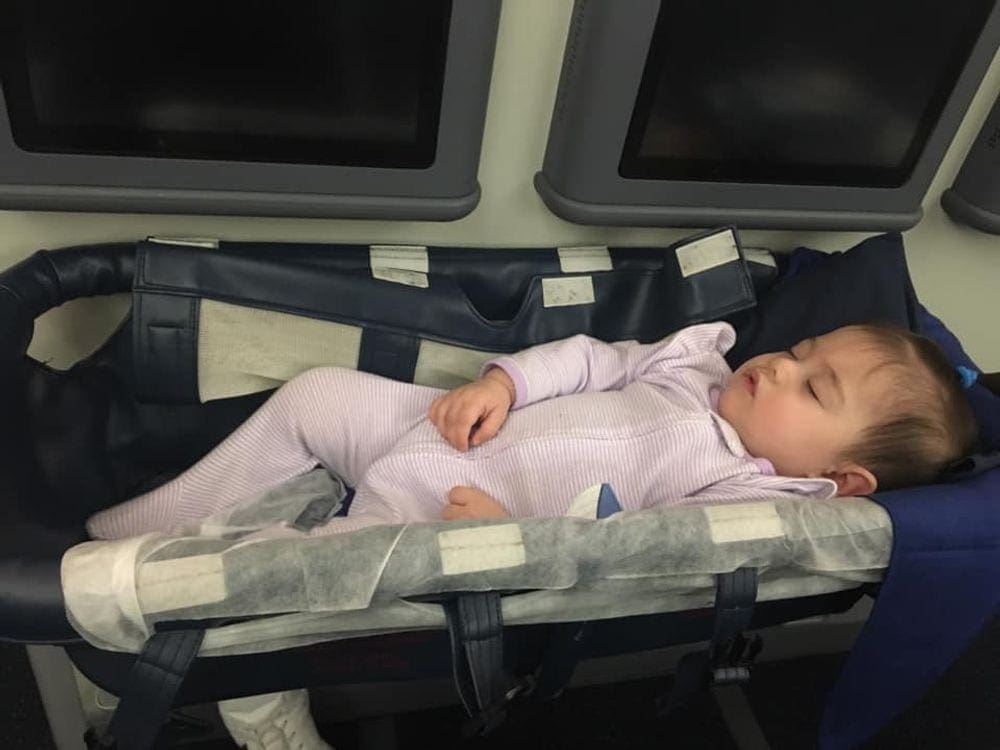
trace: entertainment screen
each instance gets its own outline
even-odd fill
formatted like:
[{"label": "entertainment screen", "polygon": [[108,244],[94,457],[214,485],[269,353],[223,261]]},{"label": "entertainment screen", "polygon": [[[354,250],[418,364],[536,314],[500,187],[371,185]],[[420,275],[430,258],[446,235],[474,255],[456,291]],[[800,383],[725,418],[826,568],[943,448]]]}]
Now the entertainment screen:
[{"label": "entertainment screen", "polygon": [[[994,0],[950,0],[946,3],[842,1],[834,4],[791,2],[748,3],[735,0],[667,1],[661,5],[621,161],[620,174],[631,178],[896,187],[908,180],[992,10]],[[685,28],[703,33],[678,33]]]},{"label": "entertainment screen", "polygon": [[478,163],[499,13],[499,0],[405,2],[398,0],[287,2],[280,0],[175,0],[78,2],[73,0],[10,0],[0,16],[0,207],[102,210],[143,210],[367,218],[452,219],[468,213],[478,202]]},{"label": "entertainment screen", "polygon": [[413,168],[425,168],[434,161],[451,2],[434,0],[417,4],[381,1],[304,3],[269,0],[243,2],[175,0],[169,3],[104,0],[99,3],[69,3],[62,0],[22,0],[15,4],[3,38],[3,84],[14,141],[25,151]]},{"label": "entertainment screen", "polygon": [[535,178],[536,189],[553,212],[576,223],[699,226],[735,223],[745,227],[886,230],[910,228],[920,220],[925,193],[1000,43],[1000,6],[996,0],[798,2],[791,0],[747,3],[736,0],[577,0],[573,11],[543,167]]}]

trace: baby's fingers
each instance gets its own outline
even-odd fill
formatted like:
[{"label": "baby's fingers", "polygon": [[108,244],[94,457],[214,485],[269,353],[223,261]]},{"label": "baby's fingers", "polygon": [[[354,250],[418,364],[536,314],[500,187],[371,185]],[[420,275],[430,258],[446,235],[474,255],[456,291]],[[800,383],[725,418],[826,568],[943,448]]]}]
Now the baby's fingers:
[{"label": "baby's fingers", "polygon": [[488,413],[480,422],[471,439],[471,445],[477,446],[491,439],[496,435],[506,419],[507,413],[504,409],[495,408]]},{"label": "baby's fingers", "polygon": [[468,450],[470,436],[473,428],[482,417],[482,409],[476,404],[456,404],[448,412],[444,418],[444,429],[443,433],[447,441],[458,450],[463,452]]},{"label": "baby's fingers", "polygon": [[428,411],[428,417],[445,440],[455,447],[460,449],[461,440],[459,436],[461,432],[461,405],[453,392],[433,399]]}]

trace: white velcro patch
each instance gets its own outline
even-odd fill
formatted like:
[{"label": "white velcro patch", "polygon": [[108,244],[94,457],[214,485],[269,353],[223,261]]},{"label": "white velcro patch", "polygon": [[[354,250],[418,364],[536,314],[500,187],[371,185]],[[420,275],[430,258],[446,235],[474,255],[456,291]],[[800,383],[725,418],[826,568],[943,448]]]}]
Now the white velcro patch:
[{"label": "white velcro patch", "polygon": [[560,268],[563,273],[583,273],[599,271],[612,271],[612,263],[609,251],[606,246],[576,246],[574,247],[563,247],[557,248],[560,262]]},{"label": "white velcro patch", "polygon": [[429,265],[427,250],[426,246],[392,245],[370,245],[370,265],[373,278],[424,288],[429,286],[427,276]]},{"label": "white velcro patch", "polygon": [[513,567],[525,564],[526,556],[519,525],[515,524],[498,525],[450,530],[437,533],[443,574],[451,575]]},{"label": "white velcro patch", "polygon": [[718,544],[730,542],[775,538],[779,538],[785,536],[783,524],[774,504],[769,502],[758,503],[735,503],[727,505],[705,506],[704,511],[709,523],[712,541]]},{"label": "white velcro patch", "polygon": [[734,233],[728,229],[691,242],[677,248],[676,252],[681,272],[684,278],[739,259],[739,251]]},{"label": "white velcro patch", "polygon": [[592,278],[588,275],[562,278],[542,278],[543,307],[571,306],[575,305],[592,304],[595,300]]},{"label": "white velcro patch", "polygon": [[138,596],[144,613],[151,614],[180,608],[214,603],[224,601],[227,595],[222,557],[216,554],[209,554],[176,559],[147,562],[139,566],[137,586]]}]

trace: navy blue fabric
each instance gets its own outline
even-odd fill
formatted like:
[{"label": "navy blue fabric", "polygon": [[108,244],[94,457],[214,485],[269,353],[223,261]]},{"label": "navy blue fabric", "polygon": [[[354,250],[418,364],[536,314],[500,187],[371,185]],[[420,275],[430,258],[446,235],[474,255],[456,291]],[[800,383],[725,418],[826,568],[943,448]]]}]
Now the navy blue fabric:
[{"label": "navy blue fabric", "polygon": [[602,484],[598,500],[596,515],[597,519],[602,519],[621,511],[622,508],[611,486],[607,484]]},{"label": "navy blue fabric", "polygon": [[[858,747],[919,698],[957,657],[1000,607],[1000,469],[953,483],[874,494],[873,499],[885,508],[892,519],[894,544],[889,568],[871,615],[848,658],[843,671],[829,697],[820,730],[820,750],[838,750]],[[846,324],[877,320],[901,324],[936,339],[955,364],[976,367],[944,325],[919,305],[909,279],[901,235],[888,234],[870,238],[846,252],[829,254],[802,247],[780,261],[781,278],[759,299],[757,308],[730,318],[738,330],[738,342],[728,357],[733,366],[761,352],[786,348],[802,338],[823,333]],[[1000,400],[980,386],[967,391],[986,445],[997,445],[1000,422]]]},{"label": "navy blue fabric", "polygon": [[936,681],[1000,608],[1000,471],[994,470],[966,481],[876,494],[875,498],[892,516],[894,542],[890,566],[870,616],[828,700],[820,729],[820,750],[856,748],[914,702]]},{"label": "navy blue fabric", "polygon": [[759,294],[756,307],[727,317],[738,333],[736,344],[725,356],[732,368],[761,353],[786,349],[805,338],[823,334],[845,325],[876,321],[890,322],[919,331],[919,312],[907,269],[902,239],[898,232],[868,238],[847,252],[825,253],[801,247],[787,257],[779,256],[783,273],[769,289]]}]

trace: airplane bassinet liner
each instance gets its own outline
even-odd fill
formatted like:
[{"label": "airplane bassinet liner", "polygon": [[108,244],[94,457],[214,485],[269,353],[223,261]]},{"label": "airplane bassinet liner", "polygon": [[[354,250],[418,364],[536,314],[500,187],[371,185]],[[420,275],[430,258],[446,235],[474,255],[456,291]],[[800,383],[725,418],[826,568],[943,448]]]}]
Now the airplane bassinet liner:
[{"label": "airplane bassinet liner", "polygon": [[[850,508],[837,502],[810,505],[782,502],[726,508],[697,508],[623,514],[608,520],[541,519],[479,524],[459,523],[381,527],[329,540],[274,540],[250,542],[215,538],[248,526],[226,517],[204,525],[208,539],[151,537],[127,542],[92,542],[70,550],[63,559],[62,577],[68,615],[75,628],[93,644],[108,649],[139,650],[157,623],[172,620],[242,621],[210,629],[200,651],[204,656],[289,648],[325,638],[445,626],[440,606],[411,601],[431,594],[498,589],[531,592],[503,598],[505,621],[509,624],[614,617],[712,606],[716,574],[751,565],[761,572],[761,600],[829,593],[880,579],[891,546],[887,516],[876,504],[858,499]],[[491,298],[461,273],[435,274],[430,266],[439,249],[376,246],[336,256],[337,273],[317,273],[315,253],[297,265],[294,248],[250,248],[268,268],[268,286],[246,272],[246,255],[230,268],[219,251],[144,243],[137,252],[132,329],[137,383],[146,400],[202,402],[269,389],[316,364],[357,367],[431,386],[452,387],[474,377],[486,358],[585,329],[607,339],[654,340],[703,316],[722,317],[753,302],[752,289],[734,230],[726,229],[688,241],[655,258],[596,248],[557,251],[559,273],[526,275],[514,299]],[[300,486],[288,487],[287,509],[270,520],[295,520]],[[263,505],[272,514],[282,505],[283,493],[271,493]],[[205,270],[205,252],[214,252],[213,265]],[[244,621],[255,614],[270,616],[263,622]]]},{"label": "airplane bassinet liner", "polygon": [[[115,650],[139,650],[158,623],[173,620],[241,621],[209,630],[200,653],[214,655],[289,648],[328,638],[445,626],[441,607],[412,600],[432,594],[495,589],[530,592],[503,598],[504,621],[513,624],[607,618],[710,606],[717,574],[752,565],[760,571],[760,600],[828,593],[880,579],[892,541],[885,512],[868,500],[806,504],[790,502],[625,513],[607,520],[538,519],[503,522],[391,525],[325,540],[282,539],[251,542],[218,538],[267,522],[293,521],[317,495],[294,482],[284,491],[267,495],[255,520],[218,518],[191,532],[207,536],[169,539],[156,535],[124,542],[91,542],[71,549],[63,559],[62,575],[67,611],[74,627],[94,645]],[[287,278],[261,289],[245,274],[234,281],[221,262],[214,277],[197,273],[206,250],[140,245],[137,260],[133,333],[139,379],[147,399],[204,401],[272,388],[312,365],[357,366],[428,385],[450,388],[474,377],[487,357],[586,329],[610,339],[656,340],[683,323],[725,315],[753,300],[734,231],[724,230],[673,248],[680,280],[715,277],[706,297],[704,284],[672,284],[690,294],[665,296],[664,278],[673,264],[658,258],[652,268],[621,263],[611,271],[612,253],[595,248],[560,253],[562,274],[530,277],[518,308],[487,302],[492,315],[513,314],[510,324],[499,325],[471,307],[460,290],[461,275],[433,277],[427,250],[400,247],[367,249],[367,267],[349,255],[339,258],[338,274],[317,274],[311,265],[280,267]],[[253,307],[235,303],[237,291],[252,298]],[[296,308],[309,299],[312,315]]]},{"label": "airplane bassinet liner", "polygon": [[[484,358],[583,331],[611,340],[634,338],[651,342],[687,324],[720,318],[754,306],[754,284],[763,289],[775,276],[774,262],[746,263],[735,230],[725,228],[664,248],[558,248],[491,251],[485,249],[248,243],[157,240],[43,251],[0,274],[0,402],[8,419],[0,434],[0,490],[5,519],[0,529],[0,636],[20,641],[69,641],[79,636],[66,620],[59,570],[63,551],[85,538],[82,522],[93,513],[157,485],[195,462],[253,412],[276,385],[315,364],[355,367],[399,379],[450,386],[474,375]],[[96,352],[67,371],[56,371],[26,355],[35,317],[75,297],[132,292],[131,315]]]},{"label": "airplane bassinet liner", "polygon": [[311,505],[342,497],[341,486],[321,470],[287,484],[231,515],[216,516],[174,539],[151,533],[134,539],[83,543],[66,552],[62,568],[67,611],[74,626],[92,645],[111,650],[139,651],[158,624],[174,621],[235,622],[208,629],[201,647],[202,656],[228,655],[289,648],[329,639],[446,627],[442,608],[425,597],[456,592],[502,590],[502,620],[509,625],[595,620],[713,607],[717,575],[752,566],[758,573],[758,602],[822,594],[879,581],[888,562],[892,531],[887,514],[878,506],[863,498],[805,502],[793,500],[622,512],[595,521],[596,493],[585,493],[574,506],[583,517],[383,525],[325,538],[227,539],[280,520],[294,521]]}]

